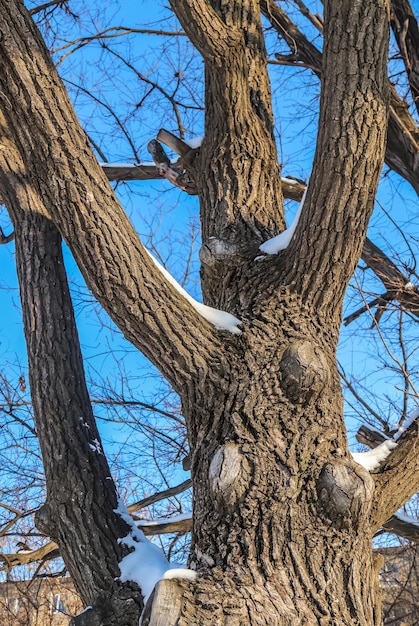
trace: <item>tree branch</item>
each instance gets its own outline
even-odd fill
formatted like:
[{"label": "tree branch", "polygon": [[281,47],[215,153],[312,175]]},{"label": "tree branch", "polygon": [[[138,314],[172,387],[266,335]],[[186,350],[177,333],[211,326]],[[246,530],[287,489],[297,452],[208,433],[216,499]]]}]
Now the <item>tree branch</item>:
[{"label": "tree branch", "polygon": [[405,67],[410,87],[411,93],[417,110],[419,113],[419,28],[411,6],[409,0],[391,0],[391,24]]},{"label": "tree branch", "polygon": [[419,543],[419,522],[416,520],[410,520],[401,517],[397,515],[393,515],[389,520],[384,523],[382,527],[387,531],[393,533],[410,541],[417,544]]},{"label": "tree branch", "polygon": [[186,33],[193,44],[205,59],[210,60],[217,63],[221,63],[229,49],[234,47],[239,42],[240,36],[237,31],[229,27],[222,21],[220,17],[207,0],[170,0],[170,4]]},{"label": "tree branch", "polygon": [[397,447],[391,452],[380,468],[379,473],[373,475],[376,483],[371,512],[371,525],[373,533],[386,523],[406,501],[410,499],[419,488],[419,459],[418,450],[419,428],[419,418],[416,418],[399,439]]},{"label": "tree branch", "polygon": [[191,487],[192,487],[192,479],[188,479],[180,484],[174,487],[168,489],[161,492],[156,493],[150,496],[128,506],[128,510],[130,513],[134,513],[151,505],[157,502],[182,493]]},{"label": "tree branch", "polygon": [[[289,273],[285,274],[287,282],[294,284],[297,291],[323,313],[329,310],[337,316],[349,280],[361,254],[369,219],[374,207],[374,199],[384,158],[388,112],[387,65],[389,31],[388,24],[388,6],[386,0],[372,4],[355,5],[349,2],[325,3],[325,25],[319,129],[313,166],[304,206],[293,238],[283,257]],[[368,21],[374,22],[375,34],[367,57],[363,58],[359,40]],[[323,287],[325,281],[336,286],[326,296]],[[346,28],[349,19],[351,29]]]},{"label": "tree branch", "polygon": [[[385,253],[366,237],[361,257],[383,283],[387,291],[383,296],[377,298],[372,305],[397,299],[406,310],[419,318],[419,287],[411,287],[408,277],[403,274]],[[108,163],[102,163],[101,167],[110,181],[149,180],[164,177],[159,172],[157,166]],[[281,178],[282,191],[285,198],[301,201],[306,186],[303,182],[290,178]],[[158,137],[162,140],[169,141],[168,145],[183,157],[190,150],[189,146],[169,133],[170,139],[165,135],[166,131],[160,130]],[[345,319],[345,325],[349,324],[354,318],[368,310],[364,307]],[[191,193],[190,187],[187,192]]]},{"label": "tree branch", "polygon": [[[415,123],[409,113],[406,103],[402,102],[393,86],[389,82],[390,94],[390,108],[385,161],[387,165],[410,183],[419,195],[419,165],[418,152],[419,132]],[[262,11],[275,29],[280,37],[284,39],[289,47],[296,66],[303,64],[311,69],[320,78],[322,67],[322,54],[306,37],[279,6],[271,0],[270,1],[262,0],[261,5]]]},{"label": "tree branch", "polygon": [[[0,30],[5,34],[1,41],[0,68],[0,128],[4,148],[0,156],[0,179],[7,206],[17,212],[24,206],[30,206],[30,197],[38,204],[40,198],[72,251],[90,289],[128,339],[158,367],[177,390],[197,367],[206,368],[211,354],[219,354],[220,343],[213,326],[203,319],[160,273],[140,242],[137,235],[109,186],[104,174],[92,153],[65,91],[43,42],[21,3],[0,3]],[[54,94],[52,100],[57,106],[52,110],[45,105],[44,93]],[[15,92],[30,93],[30,107],[24,98],[14,99]],[[36,172],[36,177],[22,177],[23,172]],[[15,104],[11,110],[8,103],[14,100]],[[34,139],[28,146],[28,136]],[[79,238],[80,228],[85,235]],[[22,30],[21,20],[27,25]],[[25,32],[25,41],[20,37]]]}]

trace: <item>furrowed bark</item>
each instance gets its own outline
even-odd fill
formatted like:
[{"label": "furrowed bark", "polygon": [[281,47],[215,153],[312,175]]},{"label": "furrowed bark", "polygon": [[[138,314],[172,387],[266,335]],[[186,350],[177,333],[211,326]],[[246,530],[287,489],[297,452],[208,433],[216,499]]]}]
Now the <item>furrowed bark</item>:
[{"label": "furrowed bark", "polygon": [[36,514],[36,523],[40,530],[55,540],[85,606],[94,606],[105,625],[112,626],[124,619],[126,624],[136,625],[142,606],[142,599],[139,589],[119,582],[119,562],[124,555],[124,547],[117,541],[128,534],[129,528],[115,511],[118,506],[116,491],[103,450],[90,403],[84,376],[83,364],[61,250],[61,237],[52,222],[46,217],[42,206],[31,193],[31,204],[11,209],[15,229],[17,265],[29,362],[29,376],[33,401],[34,417],[45,469],[47,496],[46,502]]},{"label": "furrowed bark", "polygon": [[242,306],[232,287],[237,282],[262,241],[284,229],[283,204],[278,161],[273,132],[273,119],[270,86],[266,65],[266,53],[261,25],[259,3],[254,0],[248,2],[217,2],[207,3],[217,15],[216,24],[221,22],[231,34],[231,44],[224,46],[222,59],[214,59],[211,54],[213,29],[197,17],[192,19],[183,9],[189,3],[173,2],[172,6],[185,29],[199,28],[202,39],[198,47],[205,60],[205,137],[194,164],[195,168],[197,189],[201,204],[202,246],[200,257],[202,265],[201,278],[204,302],[240,314]]},{"label": "furrowed bark", "polygon": [[418,488],[419,464],[419,457],[417,451],[417,445],[419,429],[419,420],[416,419],[398,441],[398,446],[394,449],[380,468],[380,472],[374,476],[376,483],[371,512],[371,525],[375,531],[394,515],[402,505],[410,499],[416,492]]},{"label": "furrowed bark", "polygon": [[184,28],[186,33],[194,45],[199,51],[203,57],[209,59],[217,64],[222,64],[224,57],[228,50],[236,45],[239,40],[239,33],[232,28],[232,24],[222,20],[210,2],[206,0],[170,0],[170,4]]},{"label": "furrowed bark", "polygon": [[[315,166],[303,215],[294,242],[282,255],[258,262],[253,259],[262,240],[279,232],[284,226],[280,175],[272,132],[272,109],[258,4],[255,0],[201,2],[189,0],[172,4],[183,21],[190,12],[190,34],[206,60],[206,137],[194,164],[201,205],[203,237],[203,288],[207,302],[234,312],[244,312],[243,336],[225,340],[196,318],[164,281],[157,278],[110,193],[99,167],[95,166],[69,107],[58,108],[52,116],[40,94],[49,89],[60,103],[63,94],[39,41],[29,26],[22,41],[17,35],[15,4],[10,35],[1,40],[0,70],[18,67],[17,76],[0,74],[5,120],[4,129],[12,128],[11,147],[19,147],[21,170],[38,173],[28,178],[56,224],[66,236],[93,289],[113,313],[126,334],[154,360],[179,391],[189,436],[194,500],[194,522],[190,566],[198,571],[196,580],[161,581],[143,616],[143,624],[289,626],[378,626],[382,620],[371,547],[371,507],[375,482],[367,471],[353,462],[348,452],[336,355],[341,301],[346,284],[360,253],[383,155],[386,120],[385,72],[388,8],[383,2],[327,2],[321,124]],[[21,181],[9,158],[1,162],[6,190],[17,211]],[[18,99],[20,126],[14,123],[3,94],[24,94]],[[0,27],[6,27],[6,1],[0,0]],[[28,145],[25,131],[30,119],[34,142]],[[210,38],[221,32],[221,53]],[[37,67],[25,52],[26,41]],[[326,99],[333,102],[327,113]],[[20,53],[13,54],[18,41]]]},{"label": "furrowed bark", "polygon": [[[291,267],[286,281],[292,283],[304,299],[308,298],[316,308],[340,312],[340,307],[347,284],[360,257],[369,219],[374,206],[374,200],[384,156],[388,111],[387,72],[388,38],[388,5],[385,1],[372,3],[346,2],[325,4],[325,25],[319,129],[313,167],[307,194],[306,203],[293,239],[286,253],[285,263]],[[335,287],[326,292],[321,286],[325,283]],[[347,68],[346,71],[336,71],[336,68]]]},{"label": "furrowed bark", "polygon": [[144,250],[132,226],[115,197],[90,148],[43,42],[23,5],[2,0],[0,4],[0,30],[3,35],[0,42],[0,105],[3,115],[0,129],[5,148],[0,155],[0,181],[5,190],[5,203],[13,202],[19,185],[19,175],[24,172],[71,250],[89,287],[127,338],[159,368],[177,390],[182,386],[192,370],[206,366],[209,359],[219,351],[220,342],[213,327],[195,312],[191,306],[159,273],[149,256]]}]

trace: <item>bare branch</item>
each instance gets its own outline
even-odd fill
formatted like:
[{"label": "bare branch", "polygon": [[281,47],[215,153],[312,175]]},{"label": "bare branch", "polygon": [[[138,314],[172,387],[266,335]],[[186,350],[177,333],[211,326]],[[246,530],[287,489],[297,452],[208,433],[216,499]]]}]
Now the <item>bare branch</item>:
[{"label": "bare branch", "polygon": [[164,499],[177,495],[184,492],[192,486],[192,482],[190,478],[182,483],[176,486],[152,495],[128,506],[128,510],[130,513],[134,513]]},{"label": "bare branch", "polygon": [[1,227],[0,228],[0,245],[9,243],[10,242],[14,240],[15,235],[14,231],[10,234],[8,236],[4,235],[4,233]]},{"label": "bare branch", "polygon": [[[418,139],[419,133],[416,125],[409,113],[406,103],[402,102],[393,86],[389,82],[390,94],[390,110],[385,158],[386,164],[411,184],[419,195],[419,178]],[[261,4],[262,11],[281,37],[286,41],[296,66],[308,66],[319,78],[322,70],[322,54],[306,37],[275,2],[264,0]]]},{"label": "bare branch", "polygon": [[371,524],[373,532],[388,521],[404,503],[412,497],[419,487],[419,459],[418,450],[419,428],[419,418],[416,418],[399,439],[397,447],[391,452],[381,467],[379,473],[374,475],[376,483],[371,514]]},{"label": "bare branch", "polygon": [[391,25],[401,53],[405,67],[414,103],[419,113],[419,30],[417,21],[410,4],[409,0],[391,0]]},{"label": "bare branch", "polygon": [[68,4],[68,0],[52,0],[43,4],[33,8],[33,9],[29,10],[29,12],[32,16],[36,14],[49,8],[59,6],[60,8],[64,5]]},{"label": "bare branch", "polygon": [[357,441],[362,444],[374,449],[389,438],[383,434],[379,431],[368,428],[366,425],[362,425],[358,430],[356,436]]},{"label": "bare branch", "polygon": [[414,520],[409,520],[401,517],[397,515],[393,515],[389,520],[384,523],[382,527],[386,530],[406,539],[414,543],[419,543],[419,522]]},{"label": "bare branch", "polygon": [[138,29],[122,26],[113,26],[93,35],[82,37],[72,41],[51,51],[52,54],[70,49],[67,53],[62,55],[57,63],[57,67],[70,55],[84,47],[93,41],[98,40],[113,39],[131,34],[142,34],[162,36],[186,36],[186,33],[181,31],[170,31],[147,29]]},{"label": "bare branch", "polygon": [[[2,75],[7,77],[3,89],[20,89],[16,82],[24,81],[26,89],[31,84],[33,105],[29,113],[22,99],[12,111],[7,107],[7,99],[2,98],[0,105],[3,110],[2,130],[7,136],[6,148],[1,152],[1,180],[7,205],[17,212],[41,203],[52,216],[57,226],[69,244],[88,285],[128,339],[159,367],[175,387],[198,367],[197,360],[205,368],[209,358],[208,349],[219,351],[219,339],[213,326],[203,319],[159,271],[142,246],[135,231],[106,181],[104,174],[92,153],[48,52],[23,7],[17,3],[12,9],[22,15],[2,29],[29,53],[17,54],[17,44],[4,46],[0,61]],[[22,147],[36,128],[43,130],[23,159],[12,138],[16,138]],[[60,115],[45,108],[43,101],[45,90],[55,94],[54,98],[61,108]],[[25,41],[21,41],[21,32],[13,24],[19,24],[26,22]],[[27,171],[37,172],[37,180],[25,179],[21,173]],[[73,180],[77,166],[77,185],[61,185],[60,181]],[[45,160],[43,148],[47,142],[50,158]],[[19,70],[12,74],[4,69],[15,65]],[[109,254],[108,238],[112,239],[113,253]],[[81,238],[77,235],[81,227],[86,236]],[[74,159],[75,154],[80,155],[81,161]]]}]

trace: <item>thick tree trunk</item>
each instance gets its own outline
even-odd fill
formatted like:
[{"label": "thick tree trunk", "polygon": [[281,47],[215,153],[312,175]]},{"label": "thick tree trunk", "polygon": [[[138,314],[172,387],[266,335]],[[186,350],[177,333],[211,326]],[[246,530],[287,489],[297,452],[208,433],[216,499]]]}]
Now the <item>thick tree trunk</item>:
[{"label": "thick tree trunk", "polygon": [[[320,624],[378,626],[380,622],[379,595],[376,591],[376,573],[373,568],[369,519],[373,482],[371,476],[348,458],[342,416],[341,395],[335,363],[333,338],[323,334],[304,314],[304,306],[282,293],[281,305],[288,312],[279,326],[267,311],[261,312],[248,340],[241,341],[236,360],[227,364],[221,356],[219,371],[208,373],[206,382],[193,380],[184,409],[191,427],[192,473],[194,484],[194,527],[191,564],[199,573],[198,581],[184,593],[182,607],[177,614],[180,624],[284,625]],[[156,594],[156,602],[165,588],[162,582]]]},{"label": "thick tree trunk", "polygon": [[54,540],[60,547],[61,554],[84,604],[93,608],[89,612],[104,626],[136,626],[142,606],[141,593],[135,585],[123,585],[118,579],[120,573],[118,564],[127,551],[118,540],[128,535],[130,529],[117,512],[118,504],[115,487],[102,447],[92,410],[85,381],[83,364],[61,249],[61,237],[52,222],[41,214],[43,210],[32,196],[30,209],[13,211],[15,230],[17,265],[29,362],[29,373],[36,429],[41,448],[46,477],[47,499],[36,515],[36,523],[39,529]]},{"label": "thick tree trunk", "polygon": [[[206,137],[195,166],[203,230],[203,290],[207,302],[241,316],[242,336],[218,332],[201,318],[155,269],[104,181],[104,175],[92,157],[36,32],[29,26],[23,43],[20,24],[24,16],[13,16],[11,32],[1,40],[0,68],[12,66],[22,70],[0,74],[1,98],[22,92],[28,97],[17,99],[14,111],[3,105],[2,128],[7,149],[0,157],[4,184],[15,211],[19,210],[20,171],[24,171],[75,255],[90,287],[128,337],[150,357],[180,394],[191,446],[194,493],[194,524],[190,563],[197,571],[197,580],[161,580],[144,613],[142,624],[187,625],[379,626],[380,610],[371,550],[374,479],[351,459],[347,446],[335,353],[344,291],[361,251],[383,158],[387,116],[386,61],[388,34],[388,7],[384,0],[327,2],[320,128],[313,171],[301,219],[289,248],[271,259],[254,260],[261,241],[284,227],[278,162],[272,135],[272,118],[258,1],[171,0],[190,38],[205,57],[207,82]],[[72,415],[72,435],[81,449],[87,449],[76,408]],[[73,519],[60,527],[58,540],[65,549]],[[4,30],[9,15],[6,0],[0,0],[0,25]],[[96,505],[97,493],[91,484],[94,501],[89,523],[100,528]],[[89,588],[74,563],[73,573],[89,602]],[[43,365],[36,360],[36,344],[29,342],[34,374]],[[109,524],[113,527],[114,494],[107,493]],[[113,566],[99,569],[106,582],[116,574]],[[32,303],[24,301],[28,329]],[[38,380],[32,381],[35,395],[43,395]],[[53,393],[64,407],[66,399],[57,388]],[[38,275],[35,280],[53,298]],[[32,122],[35,140],[28,142]],[[52,106],[44,94],[54,94]]]}]

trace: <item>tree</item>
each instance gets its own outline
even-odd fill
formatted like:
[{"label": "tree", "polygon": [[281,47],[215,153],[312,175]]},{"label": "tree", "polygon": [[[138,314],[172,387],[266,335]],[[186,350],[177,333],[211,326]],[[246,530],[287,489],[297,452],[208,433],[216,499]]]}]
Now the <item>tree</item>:
[{"label": "tree", "polygon": [[[78,624],[136,624],[144,602],[145,589],[119,579],[121,559],[142,540],[120,541],[133,530],[118,501],[91,408],[61,249],[61,237],[66,241],[91,291],[128,339],[156,365],[180,397],[188,431],[193,487],[193,528],[190,563],[197,577],[160,580],[142,615],[142,624],[380,624],[381,611],[371,544],[373,535],[413,494],[418,487],[417,419],[412,422],[373,475],[353,460],[348,450],[336,353],[345,290],[361,255],[386,285],[387,299],[395,299],[417,316],[417,292],[365,237],[384,160],[418,189],[412,120],[387,78],[390,9],[386,0],[325,2],[323,54],[306,41],[276,3],[171,0],[171,7],[205,63],[205,136],[201,147],[190,150],[181,142],[182,168],[172,168],[156,142],[150,146],[159,169],[183,188],[199,195],[202,237],[201,284],[205,309],[179,291],[146,251],[112,191],[78,121],[39,32],[21,2],[0,0],[0,104],[1,116],[0,189],[14,225],[17,263],[29,361],[31,395],[47,481],[47,501],[37,515],[37,526],[56,542],[88,611],[74,621]],[[293,62],[309,63],[321,77],[320,119],[312,172],[293,236],[275,248],[261,245],[285,229],[281,175],[273,132],[274,124],[261,12],[293,42]]]}]

